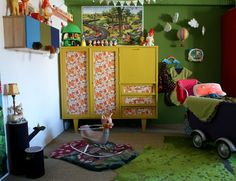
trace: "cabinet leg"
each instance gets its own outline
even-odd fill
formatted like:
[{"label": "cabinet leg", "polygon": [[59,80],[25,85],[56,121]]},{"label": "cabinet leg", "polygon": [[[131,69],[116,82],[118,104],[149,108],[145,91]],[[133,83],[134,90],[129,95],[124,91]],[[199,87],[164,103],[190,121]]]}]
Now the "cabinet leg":
[{"label": "cabinet leg", "polygon": [[145,119],[141,119],[142,129],[143,133],[144,131],[145,133],[146,127],[147,120]]},{"label": "cabinet leg", "polygon": [[78,132],[78,126],[79,120],[77,119],[73,119],[74,131],[77,132]]}]

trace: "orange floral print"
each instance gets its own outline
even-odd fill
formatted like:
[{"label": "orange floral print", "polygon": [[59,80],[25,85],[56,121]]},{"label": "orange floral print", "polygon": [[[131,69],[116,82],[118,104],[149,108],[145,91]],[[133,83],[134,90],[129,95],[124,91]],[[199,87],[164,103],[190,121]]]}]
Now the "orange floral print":
[{"label": "orange floral print", "polygon": [[67,113],[70,114],[76,114],[80,115],[88,113],[88,102],[87,87],[87,83],[86,79],[87,75],[86,70],[86,62],[87,58],[86,52],[67,52],[66,55],[66,85],[67,97],[66,97],[68,109],[67,107]]},{"label": "orange floral print", "polygon": [[95,113],[100,115],[103,114],[107,114],[111,112],[115,112],[116,110],[116,92],[115,63],[115,53],[113,52],[106,52],[102,51],[104,52],[95,52],[94,55],[94,76],[93,74],[94,82],[94,107]]}]

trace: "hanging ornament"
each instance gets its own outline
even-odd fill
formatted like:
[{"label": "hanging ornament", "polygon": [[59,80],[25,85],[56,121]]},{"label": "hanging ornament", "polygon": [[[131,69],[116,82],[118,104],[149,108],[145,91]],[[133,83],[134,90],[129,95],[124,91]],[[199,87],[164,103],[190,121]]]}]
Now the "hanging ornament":
[{"label": "hanging ornament", "polygon": [[185,40],[189,37],[189,33],[187,29],[185,28],[180,28],[177,33],[177,36],[178,38],[181,42],[180,46],[183,47],[183,44]]},{"label": "hanging ornament", "polygon": [[199,26],[199,24],[195,18],[191,19],[188,23],[190,26],[190,27],[194,28],[198,28]]},{"label": "hanging ornament", "polygon": [[177,23],[179,18],[179,14],[180,13],[176,12],[173,17],[172,20],[173,23]]},{"label": "hanging ornament", "polygon": [[164,28],[164,31],[167,32],[171,31],[172,27],[170,23],[167,22]]},{"label": "hanging ornament", "polygon": [[204,37],[206,29],[204,28],[206,27],[202,26],[202,34]]}]

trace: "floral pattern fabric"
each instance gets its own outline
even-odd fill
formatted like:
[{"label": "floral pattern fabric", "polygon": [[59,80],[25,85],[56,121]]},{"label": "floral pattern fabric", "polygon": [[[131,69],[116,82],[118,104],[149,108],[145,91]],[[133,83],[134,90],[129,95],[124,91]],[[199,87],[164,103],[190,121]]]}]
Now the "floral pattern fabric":
[{"label": "floral pattern fabric", "polygon": [[144,108],[140,107],[136,108],[126,107],[125,109],[124,107],[123,114],[123,115],[128,116],[151,116],[155,115],[155,109],[151,107],[147,108]]},{"label": "floral pattern fabric", "polygon": [[88,108],[87,81],[87,74],[86,65],[87,55],[85,51],[79,51],[81,52],[75,51],[77,52],[67,52],[66,55],[66,87],[67,95],[66,99],[67,103],[67,113],[70,114],[79,114],[79,115],[88,113]]},{"label": "floral pattern fabric", "polygon": [[124,86],[124,87],[123,89],[124,93],[152,93],[154,92],[153,87],[154,86],[146,86],[137,85],[133,86]]},{"label": "floral pattern fabric", "polygon": [[94,76],[93,74],[94,80],[94,107],[95,113],[101,115],[101,114],[105,114],[113,112],[113,114],[116,110],[116,76],[115,71],[116,73],[115,60],[116,62],[115,52],[111,52],[105,51],[107,52],[102,51],[104,52],[94,52]]},{"label": "floral pattern fabric", "polygon": [[124,99],[124,103],[128,105],[132,105],[143,104],[150,105],[155,103],[155,99],[152,97],[125,97]]}]

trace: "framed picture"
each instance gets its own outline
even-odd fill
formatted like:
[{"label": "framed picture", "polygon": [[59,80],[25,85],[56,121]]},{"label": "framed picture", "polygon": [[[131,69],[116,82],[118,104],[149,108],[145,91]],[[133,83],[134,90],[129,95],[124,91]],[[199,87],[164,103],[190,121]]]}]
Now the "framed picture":
[{"label": "framed picture", "polygon": [[2,93],[1,76],[0,78],[0,180],[4,177],[5,177],[8,172],[7,167],[7,163],[6,146],[5,139],[4,122],[3,114],[2,103]]},{"label": "framed picture", "polygon": [[141,6],[130,7],[108,6],[82,6],[82,26],[83,34],[87,42],[92,41],[110,40],[115,41],[120,45],[125,45],[138,44],[139,40],[142,35],[143,27],[143,7]]}]

